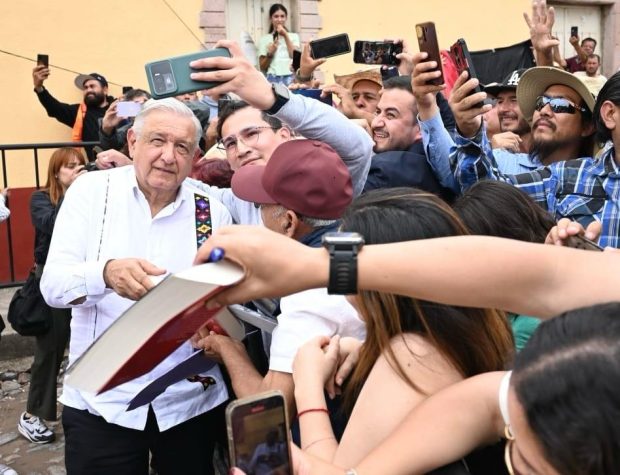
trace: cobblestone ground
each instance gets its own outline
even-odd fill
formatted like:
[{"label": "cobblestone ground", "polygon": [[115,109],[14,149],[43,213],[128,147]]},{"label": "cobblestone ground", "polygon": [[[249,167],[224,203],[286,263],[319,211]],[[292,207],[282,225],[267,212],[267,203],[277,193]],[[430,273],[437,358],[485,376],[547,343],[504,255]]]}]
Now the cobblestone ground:
[{"label": "cobblestone ground", "polygon": [[[33,357],[0,362],[0,378],[2,386],[0,393],[0,464],[8,465],[21,475],[62,475],[66,474],[64,466],[64,438],[61,422],[51,422],[47,425],[56,433],[56,439],[54,443],[44,445],[32,444],[17,431],[17,423],[20,415],[25,409],[29,386],[29,370]],[[61,411],[60,404],[57,411]],[[62,390],[59,384],[59,392]]]},{"label": "cobblestone ground", "polygon": [[[31,443],[18,432],[17,425],[21,413],[25,411],[29,386],[29,369],[33,361],[32,357],[4,361],[0,361],[0,463],[8,466],[15,470],[20,475],[66,475],[64,460],[64,437],[60,421],[46,423],[56,434],[56,439],[54,443],[41,445]],[[226,475],[228,471],[223,461],[223,454],[217,453],[214,460],[217,475]],[[58,380],[58,397],[62,392],[62,380],[67,362],[66,356]],[[58,403],[58,416],[63,407]],[[158,475],[151,470],[150,475]]]}]

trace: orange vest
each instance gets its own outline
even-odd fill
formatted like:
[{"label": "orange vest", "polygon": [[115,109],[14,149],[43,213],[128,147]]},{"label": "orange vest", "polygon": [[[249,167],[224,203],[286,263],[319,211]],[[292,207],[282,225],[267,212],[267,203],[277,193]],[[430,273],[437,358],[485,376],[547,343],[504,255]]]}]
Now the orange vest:
[{"label": "orange vest", "polygon": [[74,125],[72,131],[72,142],[81,142],[82,138],[84,118],[86,114],[87,108],[85,102],[81,102],[79,106]]}]

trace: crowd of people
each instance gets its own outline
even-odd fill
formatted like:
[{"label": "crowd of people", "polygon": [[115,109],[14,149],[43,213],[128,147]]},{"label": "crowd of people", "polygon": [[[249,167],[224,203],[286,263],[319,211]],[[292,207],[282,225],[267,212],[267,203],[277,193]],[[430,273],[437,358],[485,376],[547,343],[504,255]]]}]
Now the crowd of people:
[{"label": "crowd of people", "polygon": [[[278,324],[272,335],[250,330],[244,342],[203,329],[147,374],[97,396],[66,384],[61,399],[68,474],[147,474],[208,474],[217,473],[213,454],[227,445],[224,410],[228,401],[275,389],[283,392],[292,424],[291,471],[297,474],[468,473],[606,474],[620,472],[620,440],[615,417],[620,410],[616,381],[620,379],[616,259],[620,235],[620,72],[603,79],[594,39],[570,38],[577,56],[562,60],[552,33],[555,16],[544,0],[534,2],[532,15],[526,17],[538,66],[514,70],[500,82],[483,85],[463,72],[450,88],[432,82],[441,75],[435,63],[400,39],[399,76],[383,80],[380,71],[346,72],[319,88],[338,99],[333,107],[293,91],[318,86],[313,74],[325,60],[315,60],[287,27],[288,11],[278,3],[269,9],[270,32],[260,39],[258,71],[233,41],[220,41],[232,57],[195,60],[192,80],[220,83],[202,92],[154,101],[145,90],[131,89],[121,99],[142,105],[136,117],[122,117],[102,75],[95,73],[76,78],[85,100],[74,106],[57,101],[43,85],[51,70],[39,65],[33,71],[35,92],[49,115],[72,128],[74,140],[99,142],[100,146],[57,149],[50,161],[47,185],[32,196],[36,273],[43,296],[53,310],[53,329],[37,338],[28,404],[18,423],[19,432],[33,443],[50,443],[55,436],[44,422],[56,419],[56,379],[67,339],[71,365],[129,307],[155,286],[152,277],[167,275],[208,260],[216,247],[245,270],[245,279],[208,302],[207,307],[269,299]],[[127,405],[141,389],[198,350],[219,363],[200,377],[175,383],[149,404],[128,412]],[[249,454],[233,473],[281,473]],[[282,447],[266,441],[262,452],[278,451],[278,460],[285,459]],[[566,248],[595,244],[609,248],[599,252]],[[290,68],[294,50],[302,51],[299,70]],[[0,221],[6,194],[0,190]]]}]

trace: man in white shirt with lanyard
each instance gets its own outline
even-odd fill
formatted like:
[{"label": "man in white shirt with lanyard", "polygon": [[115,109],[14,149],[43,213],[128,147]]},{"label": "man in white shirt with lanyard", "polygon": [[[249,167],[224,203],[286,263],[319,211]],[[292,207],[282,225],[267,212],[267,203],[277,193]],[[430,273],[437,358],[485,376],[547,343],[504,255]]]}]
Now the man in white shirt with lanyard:
[{"label": "man in white shirt with lanyard", "polygon": [[[48,259],[40,286],[45,300],[53,307],[72,307],[70,363],[74,363],[97,337],[153,285],[149,276],[176,272],[191,266],[198,248],[214,230],[233,221],[225,206],[192,187],[186,180],[202,130],[191,110],[175,99],[147,102],[127,135],[133,166],[87,174],[76,181],[66,195],[56,222]],[[66,463],[68,474],[147,474],[150,451],[152,468],[160,475],[185,473],[213,475],[212,457],[215,437],[223,428],[223,404],[229,397],[218,366],[195,382],[185,380],[171,386],[150,404],[127,413],[127,404],[141,389],[189,356],[193,350],[189,343],[185,343],[149,373],[98,396],[65,385],[60,401],[64,404],[63,423],[66,440]]]}]

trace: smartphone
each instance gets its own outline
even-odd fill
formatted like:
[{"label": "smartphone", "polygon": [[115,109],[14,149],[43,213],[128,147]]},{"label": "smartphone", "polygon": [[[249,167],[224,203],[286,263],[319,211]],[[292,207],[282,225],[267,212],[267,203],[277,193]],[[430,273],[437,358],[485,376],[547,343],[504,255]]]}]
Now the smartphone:
[{"label": "smartphone", "polygon": [[131,117],[135,117],[140,111],[142,107],[142,104],[135,102],[131,101],[123,102],[118,102],[117,107],[117,116],[125,118]]},{"label": "smartphone", "polygon": [[[450,54],[457,68],[459,75],[464,71],[468,72],[469,79],[477,78],[475,71],[465,40],[461,38],[450,48]],[[469,96],[483,91],[479,85],[467,95]],[[482,101],[472,106],[472,108],[478,108],[483,107],[484,103]]]},{"label": "smartphone", "polygon": [[273,36],[273,40],[274,42],[278,40],[279,35],[277,31],[274,31],[272,35]]},{"label": "smartphone", "polygon": [[578,37],[578,27],[576,26],[572,26],[571,29],[571,37]]},{"label": "smartphone", "polygon": [[214,69],[195,70],[188,65],[195,60],[214,57],[231,57],[229,50],[226,48],[216,48],[176,57],[147,63],[145,68],[151,94],[154,99],[160,99],[211,88],[221,84],[218,82],[211,82],[195,81],[190,78],[190,74],[196,72],[207,72],[214,71]]},{"label": "smartphone", "polygon": [[37,64],[38,66],[42,65],[46,67],[44,68],[49,68],[49,56],[44,54],[38,54],[37,57]]},{"label": "smartphone", "polygon": [[309,46],[310,48],[310,53],[313,59],[326,58],[344,54],[351,52],[351,49],[348,34],[345,33],[326,38],[321,39],[310,42]]},{"label": "smartphone", "polygon": [[327,94],[325,97],[321,97],[322,89],[297,89],[292,91],[295,94],[300,95],[314,99],[315,99],[329,106],[333,106],[332,97],[331,93]]},{"label": "smartphone", "polygon": [[574,236],[570,236],[567,240],[567,247],[571,248],[587,250],[594,251],[604,251],[604,248],[600,246],[594,242],[580,235],[576,235]]},{"label": "smartphone", "polygon": [[293,474],[291,463],[289,428],[288,418],[285,401],[281,391],[270,391],[246,398],[236,400],[227,406],[226,413],[227,430],[229,443],[230,461],[232,467],[238,467],[246,473],[272,474],[277,475]]},{"label": "smartphone", "polygon": [[294,72],[296,72],[299,70],[301,62],[301,58],[302,54],[300,50],[295,50],[294,49],[293,54],[292,64]]},{"label": "smartphone", "polygon": [[131,86],[123,86],[122,89],[122,94],[124,95],[128,92],[132,90],[134,88]]},{"label": "smartphone", "polygon": [[398,68],[394,66],[395,67],[389,67],[383,68],[383,66],[380,70],[382,78],[383,83],[384,82],[390,78],[399,76],[399,72]]},{"label": "smartphone", "polygon": [[354,62],[360,64],[389,65],[396,65],[401,62],[395,57],[402,52],[402,43],[396,44],[392,42],[382,41],[369,41],[361,40],[355,42],[354,55]]},{"label": "smartphone", "polygon": [[434,61],[437,63],[437,67],[432,71],[440,71],[442,75],[437,78],[427,81],[427,84],[436,85],[440,85],[444,84],[444,80],[441,57],[436,30],[434,22],[426,22],[415,25],[416,33],[420,51],[428,54],[426,61]]}]

